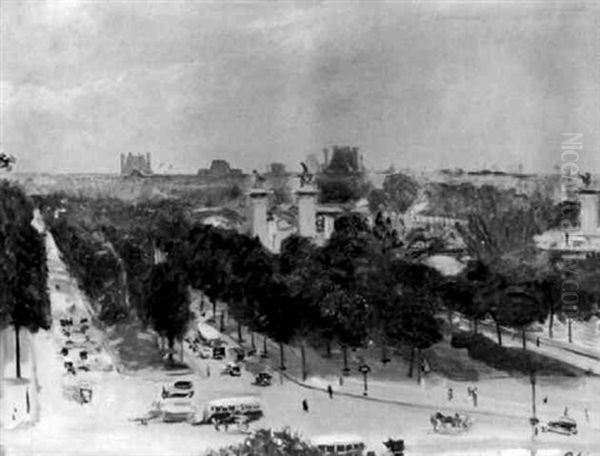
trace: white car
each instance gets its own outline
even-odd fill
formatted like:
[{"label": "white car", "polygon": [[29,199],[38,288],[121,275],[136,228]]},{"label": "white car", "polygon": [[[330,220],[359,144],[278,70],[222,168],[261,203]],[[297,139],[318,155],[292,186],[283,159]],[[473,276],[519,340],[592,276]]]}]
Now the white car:
[{"label": "white car", "polygon": [[196,412],[195,408],[190,399],[180,398],[167,398],[160,402],[160,411],[164,422],[180,422],[193,421]]},{"label": "white car", "polygon": [[168,398],[191,398],[194,394],[194,385],[192,381],[188,380],[179,380],[169,385],[163,386],[162,395],[161,393],[163,399]]}]

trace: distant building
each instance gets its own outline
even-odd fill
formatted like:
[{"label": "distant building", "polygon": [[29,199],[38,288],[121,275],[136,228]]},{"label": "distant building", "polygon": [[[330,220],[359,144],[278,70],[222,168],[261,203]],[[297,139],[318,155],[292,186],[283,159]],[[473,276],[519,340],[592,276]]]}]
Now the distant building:
[{"label": "distant building", "polygon": [[575,258],[600,254],[600,190],[594,189],[586,188],[578,190],[578,197],[581,205],[580,216],[580,226],[575,228],[569,228],[562,230],[556,229],[548,231],[534,237],[539,249],[561,252],[563,256],[571,256]]},{"label": "distant building", "polygon": [[240,177],[244,174],[241,169],[237,169],[231,168],[229,163],[225,160],[220,159],[216,159],[211,162],[210,168],[199,169],[197,174],[202,177],[220,178],[225,177]]},{"label": "distant building", "polygon": [[128,155],[121,154],[121,175],[127,176],[136,175],[147,176],[153,174],[151,166],[151,157],[149,153],[144,156],[143,154],[133,155],[132,153],[126,154]]},{"label": "distant building", "polygon": [[269,174],[273,176],[284,176],[287,174],[286,169],[284,164],[280,163],[271,163],[269,168],[268,173]]},{"label": "distant building", "polygon": [[333,145],[331,159],[329,155],[330,150],[326,148],[323,150],[324,158],[323,172],[329,174],[359,174],[364,172],[364,167],[362,154],[359,154],[359,147],[343,146],[334,146]]}]

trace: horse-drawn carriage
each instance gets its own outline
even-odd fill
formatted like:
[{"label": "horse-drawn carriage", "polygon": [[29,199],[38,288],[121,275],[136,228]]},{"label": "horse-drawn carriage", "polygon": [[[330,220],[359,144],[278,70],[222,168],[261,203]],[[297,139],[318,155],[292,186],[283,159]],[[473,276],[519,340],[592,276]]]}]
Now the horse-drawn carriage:
[{"label": "horse-drawn carriage", "polygon": [[254,384],[258,386],[270,386],[272,383],[272,375],[268,372],[262,371],[264,372],[260,372],[256,375]]},{"label": "horse-drawn carriage", "polygon": [[430,423],[432,424],[434,432],[457,433],[468,431],[472,425],[472,420],[469,416],[456,413],[453,415],[446,415],[440,412],[437,412],[430,416]]}]

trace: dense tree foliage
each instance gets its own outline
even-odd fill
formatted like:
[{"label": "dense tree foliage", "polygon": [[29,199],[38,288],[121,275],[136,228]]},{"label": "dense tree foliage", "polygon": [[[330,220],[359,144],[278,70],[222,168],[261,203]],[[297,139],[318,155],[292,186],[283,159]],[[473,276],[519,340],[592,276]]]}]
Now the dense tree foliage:
[{"label": "dense tree foliage", "polygon": [[50,325],[50,305],[47,290],[47,270],[45,246],[43,237],[31,224],[34,208],[31,202],[17,186],[1,181],[0,186],[0,258],[0,326],[3,328],[10,325],[14,328],[16,347],[16,376],[20,378],[20,341],[19,332],[22,327],[34,332],[40,329],[48,329]]}]

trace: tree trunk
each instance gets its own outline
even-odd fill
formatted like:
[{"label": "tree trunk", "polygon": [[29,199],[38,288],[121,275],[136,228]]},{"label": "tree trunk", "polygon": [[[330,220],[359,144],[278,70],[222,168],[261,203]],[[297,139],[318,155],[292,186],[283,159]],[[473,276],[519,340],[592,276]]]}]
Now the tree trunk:
[{"label": "tree trunk", "polygon": [[268,356],[267,341],[267,336],[265,335],[263,339],[263,356],[266,358]]},{"label": "tree trunk", "polygon": [[224,313],[221,313],[220,316],[220,331],[222,334],[225,330],[225,317]]},{"label": "tree trunk", "polygon": [[554,317],[554,313],[553,308],[550,309],[549,322],[549,326],[548,331],[550,340],[551,339],[553,339],[553,329]]},{"label": "tree trunk", "polygon": [[216,301],[215,299],[212,303],[213,311],[213,317],[216,318]]},{"label": "tree trunk", "polygon": [[387,351],[387,345],[384,343],[382,346],[382,355],[381,359],[382,363],[386,364],[388,360]]},{"label": "tree trunk", "polygon": [[571,318],[568,318],[568,342],[571,343],[572,343],[572,322]]},{"label": "tree trunk", "polygon": [[342,346],[343,358],[343,372],[345,373],[349,372],[347,354],[347,346],[345,345]]},{"label": "tree trunk", "polygon": [[476,317],[474,320],[474,333],[475,335],[478,334],[478,320]]},{"label": "tree trunk", "polygon": [[502,345],[502,336],[500,324],[497,321],[496,324],[496,329],[498,341],[498,343],[501,347]]},{"label": "tree trunk", "polygon": [[169,350],[168,359],[171,363],[173,362],[173,358],[174,342],[174,338],[172,337],[168,337],[168,346]]},{"label": "tree trunk", "polygon": [[451,306],[449,304],[448,307],[448,316],[449,330],[450,336],[452,336],[453,330],[453,322],[452,317],[453,311]]},{"label": "tree trunk", "polygon": [[417,374],[417,383],[419,383],[421,382],[422,374],[421,355],[421,351],[420,349],[416,349],[416,354]]},{"label": "tree trunk", "polygon": [[280,369],[283,370],[281,371],[286,370],[285,364],[284,353],[284,347],[283,343],[279,343],[280,353]]},{"label": "tree trunk", "polygon": [[20,329],[18,325],[14,325],[15,335],[15,343],[16,365],[16,376],[19,380],[21,377],[20,354]]},{"label": "tree trunk", "polygon": [[183,337],[180,341],[180,362],[183,363],[184,359],[184,344]]},{"label": "tree trunk", "polygon": [[251,345],[252,349],[256,351],[255,336],[254,332],[252,332],[250,333],[251,337]]},{"label": "tree trunk", "polygon": [[415,355],[415,348],[413,347],[411,347],[411,353],[409,365],[408,377],[411,378],[413,377],[413,371]]},{"label": "tree trunk", "polygon": [[326,340],[326,356],[327,358],[331,358],[332,355],[331,350],[331,342],[330,340]]},{"label": "tree trunk", "polygon": [[526,339],[525,328],[522,328],[521,332],[522,334],[522,346],[523,350],[526,350]]},{"label": "tree trunk", "polygon": [[240,322],[238,321],[237,325],[237,329],[238,343],[240,343],[240,345],[243,341],[242,336],[242,326]]},{"label": "tree trunk", "polygon": [[304,340],[302,340],[300,350],[301,348],[301,355],[302,371],[302,375],[303,381],[305,381],[307,377],[306,355],[305,350],[305,344]]}]

